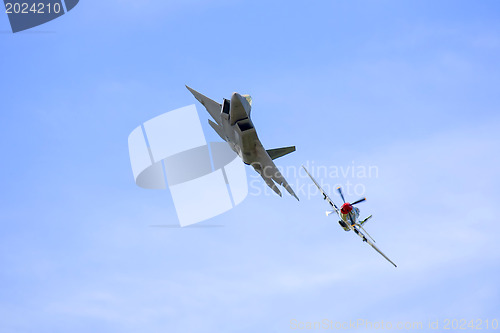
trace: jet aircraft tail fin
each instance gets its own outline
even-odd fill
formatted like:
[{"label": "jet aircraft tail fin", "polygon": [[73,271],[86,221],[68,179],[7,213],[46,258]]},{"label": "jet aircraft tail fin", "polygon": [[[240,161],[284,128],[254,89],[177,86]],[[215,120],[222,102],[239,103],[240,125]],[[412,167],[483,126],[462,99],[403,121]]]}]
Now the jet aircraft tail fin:
[{"label": "jet aircraft tail fin", "polygon": [[273,149],[266,150],[269,155],[271,158],[273,160],[288,154],[295,151],[296,150],[295,146],[291,146],[289,147],[285,147]]}]

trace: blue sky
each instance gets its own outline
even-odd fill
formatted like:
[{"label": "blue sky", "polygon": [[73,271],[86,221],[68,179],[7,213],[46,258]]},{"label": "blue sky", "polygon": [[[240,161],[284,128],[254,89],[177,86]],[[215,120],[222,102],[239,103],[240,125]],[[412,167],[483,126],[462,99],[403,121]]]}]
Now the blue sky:
[{"label": "blue sky", "polygon": [[[0,332],[290,332],[290,321],[357,320],[412,322],[452,319],[500,319],[498,200],[500,70],[500,4],[496,1],[322,1],[305,2],[227,1],[87,1],[60,18],[25,33],[11,34],[7,17],[0,18],[0,35],[2,187],[0,205],[2,228],[0,235]],[[300,203],[288,195],[249,196],[239,207],[203,223],[223,228],[150,228],[155,224],[176,224],[177,220],[169,191],[140,190],[134,183],[127,150],[127,135],[141,123],[158,115],[195,102],[184,83],[219,101],[234,91],[253,95],[253,120],[264,146],[271,148],[295,144],[298,151],[276,161],[279,166],[299,166],[306,162],[327,166],[377,166],[379,176],[322,179],[327,183],[361,183],[369,200],[359,206],[362,216],[375,215],[366,227],[382,250],[400,266],[396,270],[356,237],[343,231],[334,218],[325,218],[326,202],[297,190],[311,185],[307,178],[286,176],[301,198]],[[197,105],[208,141],[218,139],[206,122],[208,115]],[[253,170],[246,168],[250,181],[254,179]]]}]

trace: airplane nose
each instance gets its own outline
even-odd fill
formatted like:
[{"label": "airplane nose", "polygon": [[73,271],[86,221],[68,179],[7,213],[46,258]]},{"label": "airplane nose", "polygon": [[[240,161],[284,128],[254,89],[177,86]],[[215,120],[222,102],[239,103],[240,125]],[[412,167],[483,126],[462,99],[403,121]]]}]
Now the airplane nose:
[{"label": "airplane nose", "polygon": [[243,97],[238,93],[236,92],[234,92],[231,97],[231,103],[237,103],[241,104],[242,102]]},{"label": "airplane nose", "polygon": [[347,214],[351,212],[352,210],[352,205],[349,203],[344,203],[341,208],[341,213],[343,214]]},{"label": "airplane nose", "polygon": [[236,109],[237,109],[241,108],[246,115],[245,117],[248,117],[250,113],[251,107],[247,99],[240,94],[236,92],[234,92],[231,97],[231,108]]}]

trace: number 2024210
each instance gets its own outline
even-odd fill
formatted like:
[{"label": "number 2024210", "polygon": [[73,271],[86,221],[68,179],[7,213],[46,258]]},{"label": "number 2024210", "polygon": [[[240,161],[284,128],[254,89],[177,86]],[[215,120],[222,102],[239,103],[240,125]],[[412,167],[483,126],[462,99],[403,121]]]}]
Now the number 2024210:
[{"label": "number 2024210", "polygon": [[449,319],[445,319],[443,325],[443,329],[447,330],[451,329],[452,330],[457,330],[476,329],[480,330],[485,329],[493,329],[495,330],[499,328],[499,323],[497,319],[489,320],[480,320],[482,319],[472,320],[468,321],[464,319],[459,320],[455,319],[451,320]]},{"label": "number 2024210", "polygon": [[62,8],[60,3],[49,4],[41,3],[33,3],[31,6],[27,3],[6,3],[6,14],[28,14],[32,13],[37,14],[49,14],[53,13],[57,14],[61,12]]}]

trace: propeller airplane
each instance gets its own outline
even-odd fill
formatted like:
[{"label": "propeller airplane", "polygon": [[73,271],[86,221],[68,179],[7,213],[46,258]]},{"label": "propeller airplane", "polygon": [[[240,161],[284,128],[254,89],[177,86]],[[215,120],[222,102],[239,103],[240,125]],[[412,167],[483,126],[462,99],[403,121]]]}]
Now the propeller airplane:
[{"label": "propeller airplane", "polygon": [[362,238],[363,242],[367,243],[373,248],[395,267],[397,267],[395,263],[390,260],[383,252],[374,245],[375,241],[363,227],[363,225],[373,216],[371,215],[361,221],[358,220],[360,212],[359,208],[353,206],[366,200],[365,197],[351,203],[345,201],[345,199],[341,187],[338,187],[337,189],[342,199],[343,203],[340,210],[335,204],[308,171],[304,166],[302,166],[308,175],[323,195],[324,199],[332,206],[333,210],[325,212],[327,216],[335,212],[340,217],[339,224],[346,231],[354,231],[355,234]]}]

